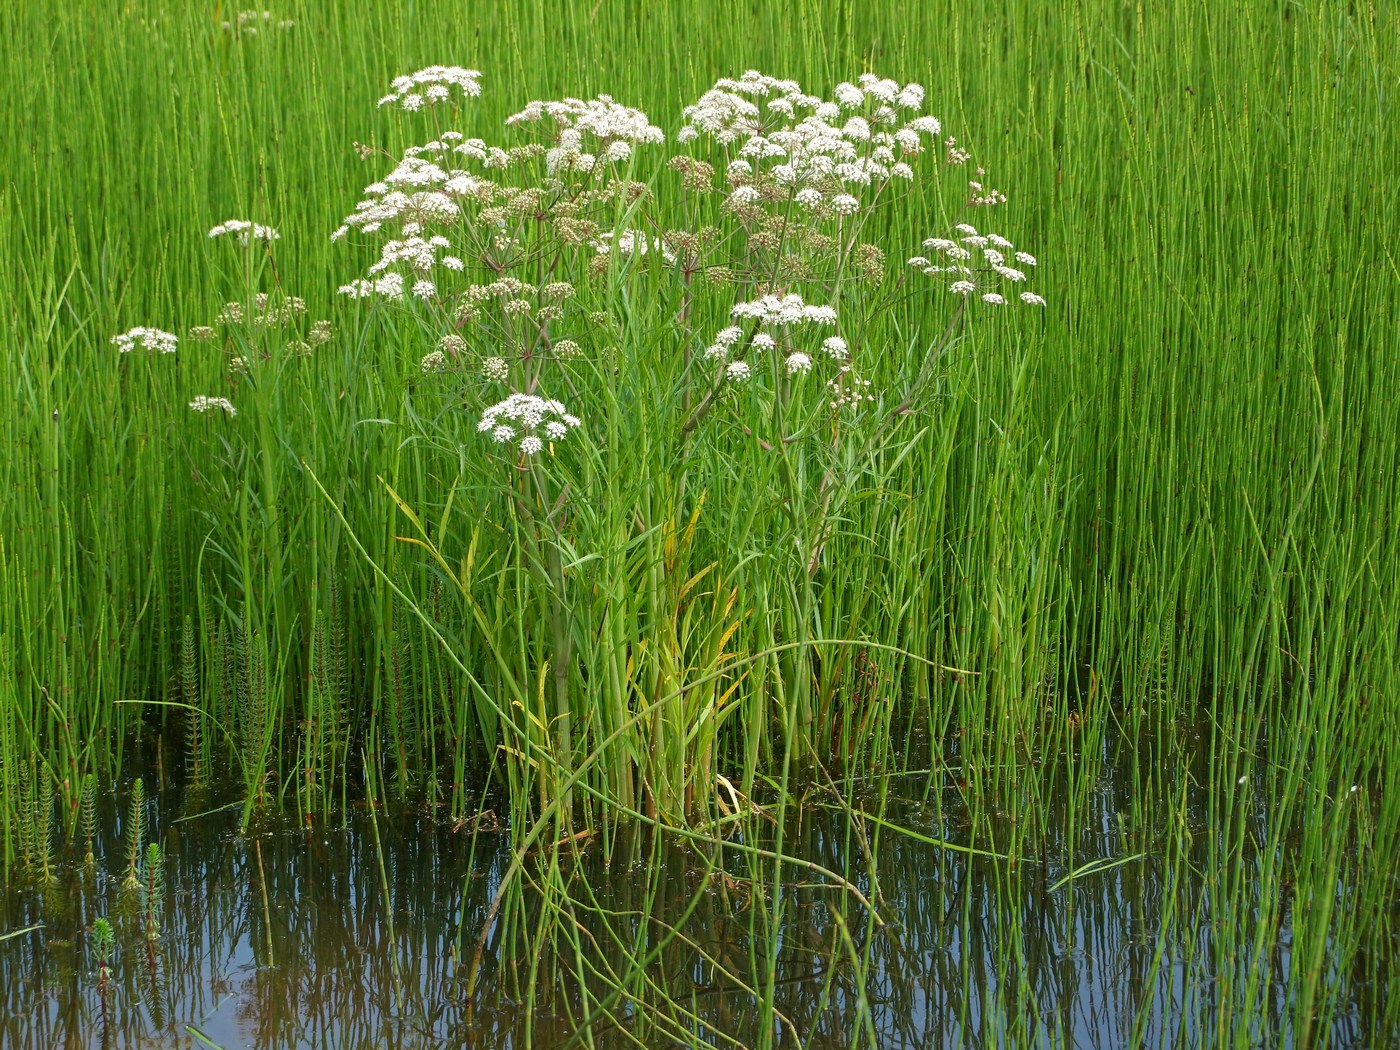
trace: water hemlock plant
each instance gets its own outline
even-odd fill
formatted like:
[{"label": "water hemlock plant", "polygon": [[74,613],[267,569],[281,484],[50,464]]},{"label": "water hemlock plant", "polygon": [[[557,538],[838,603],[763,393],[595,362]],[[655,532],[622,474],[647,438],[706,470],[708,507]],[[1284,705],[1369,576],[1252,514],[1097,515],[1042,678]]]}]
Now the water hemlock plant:
[{"label": "water hemlock plant", "polygon": [[[506,119],[499,140],[478,137],[465,102],[481,94],[480,72],[433,66],[397,79],[379,104],[424,116],[430,138],[383,159],[392,167],[368,187],[331,239],[375,242],[378,256],[339,292],[361,305],[360,329],[429,347],[406,402],[408,446],[439,465],[443,492],[415,505],[385,483],[411,527],[404,538],[455,591],[475,652],[448,644],[475,704],[498,727],[512,798],[573,813],[575,802],[677,823],[709,813],[722,776],[751,793],[756,772],[778,754],[784,791],[792,761],[831,753],[842,717],[847,638],[818,619],[823,591],[849,603],[838,569],[850,546],[839,530],[852,499],[926,436],[945,355],[975,312],[1045,306],[1026,284],[1038,260],[986,226],[1005,197],[925,108],[923,87],[865,74],[822,97],[757,71],[721,80],[683,111],[673,145],[647,115],[610,97],[532,102]],[[908,296],[930,302],[934,327],[909,333],[917,353],[891,352],[890,310]],[[933,204],[940,227],[916,232],[895,212],[912,193]],[[729,533],[732,551],[697,556],[700,531]],[[428,626],[436,621],[407,586],[394,589]]]}]

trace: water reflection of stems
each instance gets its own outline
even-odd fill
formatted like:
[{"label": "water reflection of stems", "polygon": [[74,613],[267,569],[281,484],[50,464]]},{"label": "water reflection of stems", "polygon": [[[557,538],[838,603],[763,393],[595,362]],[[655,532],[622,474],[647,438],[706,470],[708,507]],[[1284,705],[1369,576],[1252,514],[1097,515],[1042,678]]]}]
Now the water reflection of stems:
[{"label": "water reflection of stems", "polygon": [[389,959],[393,976],[396,1008],[402,1012],[404,995],[402,975],[400,969],[397,948],[397,939],[394,925],[393,908],[375,810],[378,803],[378,793],[376,789],[375,767],[362,751],[362,757],[366,778],[367,809],[375,850],[379,880],[389,944]]},{"label": "water reflection of stems", "polygon": [[105,1048],[109,1043],[109,1025],[108,992],[111,980],[111,971],[110,964],[115,945],[115,936],[109,920],[104,917],[95,920],[92,929],[92,951],[97,960],[97,989],[100,1009],[101,1043]]},{"label": "water reflection of stems", "polygon": [[274,957],[271,918],[265,871],[264,867],[260,840],[254,839],[254,848],[259,876],[259,884],[265,932],[266,966],[270,967],[274,965]]}]

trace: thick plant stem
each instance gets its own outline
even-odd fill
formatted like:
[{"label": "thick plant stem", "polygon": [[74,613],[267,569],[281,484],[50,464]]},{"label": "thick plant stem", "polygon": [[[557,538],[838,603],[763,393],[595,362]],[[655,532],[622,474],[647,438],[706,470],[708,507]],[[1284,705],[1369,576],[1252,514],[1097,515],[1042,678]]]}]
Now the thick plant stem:
[{"label": "thick plant stem", "polygon": [[[572,660],[572,650],[565,595],[565,576],[557,537],[547,538],[537,529],[531,528],[535,543],[542,546],[547,583],[550,591],[551,675],[554,704],[552,729],[556,778],[566,777],[571,766],[573,749],[569,676]],[[545,479],[538,463],[531,462],[530,473],[540,507],[545,511],[544,524],[551,522]],[[561,810],[567,825],[569,813],[568,798],[561,803]]]}]

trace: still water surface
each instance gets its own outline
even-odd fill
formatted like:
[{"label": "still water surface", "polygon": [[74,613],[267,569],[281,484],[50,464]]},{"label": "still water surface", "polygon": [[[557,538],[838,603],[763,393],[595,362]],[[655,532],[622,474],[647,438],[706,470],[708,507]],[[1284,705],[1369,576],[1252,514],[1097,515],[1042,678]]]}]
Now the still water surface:
[{"label": "still water surface", "polygon": [[[363,811],[342,827],[238,832],[236,809],[179,820],[181,801],[172,791],[148,804],[150,827],[166,853],[158,939],[145,937],[140,891],[121,890],[127,860],[115,814],[98,831],[94,873],[65,851],[53,886],[11,886],[0,909],[0,934],[35,927],[0,942],[0,1046],[17,1049],[62,1047],[279,1048],[438,1047],[673,1046],[683,1031],[714,1046],[752,1045],[760,1036],[760,1012],[751,991],[767,972],[765,923],[745,859],[725,853],[724,874],[707,864],[705,851],[626,835],[610,844],[590,838],[557,869],[565,895],[528,890],[489,927],[475,1000],[464,997],[464,974],[510,855],[506,833],[476,835],[412,811],[379,811],[380,851]],[[1124,789],[1108,777],[1075,805],[1078,820],[1047,823],[1041,855],[1010,862],[918,841],[818,804],[805,809],[790,839],[794,853],[841,872],[879,904],[885,926],[871,929],[854,898],[821,888],[811,871],[788,868],[775,985],[777,1045],[810,1047],[1215,1046],[1244,1026],[1259,1046],[1291,1045],[1297,990],[1292,979],[1292,903],[1274,910],[1263,956],[1240,949],[1257,942],[1260,915],[1228,903],[1258,899],[1249,887],[1232,895],[1206,873],[1216,843],[1200,825],[1134,841],[1123,831]],[[1378,989],[1333,972],[1325,1046],[1375,1046]],[[885,819],[933,838],[967,845],[967,821],[911,779],[891,784]],[[113,922],[118,939],[103,1003],[91,931],[100,916]],[[646,962],[629,972],[624,948]]]}]

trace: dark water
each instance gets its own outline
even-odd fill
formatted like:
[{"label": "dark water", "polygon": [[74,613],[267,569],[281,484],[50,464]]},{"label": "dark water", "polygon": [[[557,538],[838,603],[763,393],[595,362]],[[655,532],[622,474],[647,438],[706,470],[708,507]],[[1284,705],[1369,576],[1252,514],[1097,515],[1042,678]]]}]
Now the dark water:
[{"label": "dark water", "polygon": [[[464,979],[492,898],[512,858],[505,833],[471,834],[412,811],[379,811],[380,851],[362,811],[344,827],[237,832],[237,810],[180,820],[174,795],[149,801],[151,832],[166,850],[158,938],[145,936],[142,893],[120,889],[127,864],[115,814],[104,821],[93,874],[65,846],[55,885],[11,885],[0,911],[0,933],[43,925],[0,942],[0,1047],[438,1047],[602,1046],[753,1045],[766,1024],[754,994],[768,973],[767,946],[777,937],[774,1029],[780,1046],[841,1047],[1295,1045],[1300,992],[1292,955],[1293,903],[1288,897],[1263,916],[1247,858],[1221,876],[1208,875],[1221,847],[1198,816],[1176,829],[1168,815],[1160,835],[1131,837],[1123,831],[1124,788],[1106,779],[1076,805],[1077,819],[1042,826],[1038,854],[1010,862],[924,843],[817,803],[792,814],[791,852],[842,873],[878,906],[886,925],[872,928],[855,897],[826,888],[815,872],[789,866],[784,874],[785,919],[773,934],[765,926],[772,878],[737,853],[680,844],[634,833],[585,839],[553,868],[533,856],[523,869],[534,883],[506,902],[485,940],[477,995],[468,1002]],[[1390,1046],[1379,1026],[1385,988],[1328,966],[1314,980],[1327,996],[1315,1010],[1318,1046]],[[884,818],[925,835],[967,844],[967,818],[927,800],[919,780],[892,782]],[[118,935],[103,1007],[90,929],[104,915]],[[1110,866],[1060,885],[1070,870],[1098,861]],[[877,861],[878,885],[868,876],[867,847]]]}]

